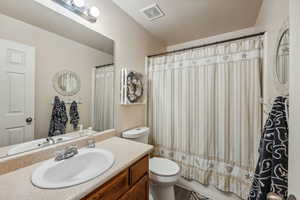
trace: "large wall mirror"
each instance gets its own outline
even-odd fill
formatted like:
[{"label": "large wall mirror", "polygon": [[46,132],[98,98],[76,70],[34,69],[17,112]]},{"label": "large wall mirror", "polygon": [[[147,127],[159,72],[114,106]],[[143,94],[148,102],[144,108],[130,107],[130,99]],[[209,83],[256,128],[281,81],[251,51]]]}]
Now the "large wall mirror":
[{"label": "large wall mirror", "polygon": [[0,1],[0,8],[0,93],[1,97],[0,114],[0,157],[10,156],[55,144],[109,129],[114,128],[114,46],[114,41],[80,24],[45,7],[34,1],[24,0],[16,4],[12,1]]},{"label": "large wall mirror", "polygon": [[274,73],[274,77],[277,87],[278,91],[283,95],[288,95],[289,85],[289,64],[290,66],[289,58],[290,54],[289,48],[290,50],[289,43],[289,29],[288,22],[286,22],[281,29],[277,40],[276,51],[275,58]]}]

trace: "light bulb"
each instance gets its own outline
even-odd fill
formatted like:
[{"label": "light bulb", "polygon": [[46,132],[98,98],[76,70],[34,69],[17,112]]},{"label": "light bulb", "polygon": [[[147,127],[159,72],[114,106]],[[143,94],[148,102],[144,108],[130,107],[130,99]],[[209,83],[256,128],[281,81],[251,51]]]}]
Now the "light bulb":
[{"label": "light bulb", "polygon": [[79,8],[81,8],[85,6],[85,0],[74,0],[72,1],[73,5],[74,5]]},{"label": "light bulb", "polygon": [[93,6],[90,8],[89,9],[89,15],[96,18],[99,17],[100,13],[99,9],[97,7]]},{"label": "light bulb", "polygon": [[72,1],[70,0],[63,0],[66,4],[71,5],[72,3]]}]

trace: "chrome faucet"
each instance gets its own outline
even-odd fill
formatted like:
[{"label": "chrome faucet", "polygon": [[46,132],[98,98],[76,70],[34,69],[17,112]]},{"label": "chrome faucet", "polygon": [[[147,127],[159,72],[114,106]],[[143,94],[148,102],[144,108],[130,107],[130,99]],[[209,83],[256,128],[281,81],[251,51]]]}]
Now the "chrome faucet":
[{"label": "chrome faucet", "polygon": [[38,144],[39,147],[47,146],[53,144],[54,144],[57,142],[51,137],[47,137],[46,140]]},{"label": "chrome faucet", "polygon": [[56,143],[54,139],[51,137],[47,137],[46,141],[50,144],[55,144]]},{"label": "chrome faucet", "polygon": [[60,161],[71,158],[72,157],[76,155],[77,153],[78,155],[78,149],[76,145],[72,145],[70,146],[65,149],[61,151],[60,151],[56,154],[55,161]]}]

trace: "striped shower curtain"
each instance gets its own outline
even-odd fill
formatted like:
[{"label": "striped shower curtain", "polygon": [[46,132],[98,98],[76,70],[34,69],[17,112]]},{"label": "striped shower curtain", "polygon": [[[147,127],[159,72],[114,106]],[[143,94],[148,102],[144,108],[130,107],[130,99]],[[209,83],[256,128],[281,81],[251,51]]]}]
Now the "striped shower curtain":
[{"label": "striped shower curtain", "polygon": [[262,116],[260,100],[261,96],[261,79],[263,43],[263,38],[260,36],[227,43],[190,50],[149,58],[148,65],[148,124],[151,128],[151,140],[155,147],[155,155],[168,158],[177,162],[181,167],[182,176],[187,179],[197,181],[203,184],[212,185],[223,191],[232,192],[245,199],[249,191],[251,183],[251,174],[253,174],[258,154],[258,145],[261,132],[261,120]]}]

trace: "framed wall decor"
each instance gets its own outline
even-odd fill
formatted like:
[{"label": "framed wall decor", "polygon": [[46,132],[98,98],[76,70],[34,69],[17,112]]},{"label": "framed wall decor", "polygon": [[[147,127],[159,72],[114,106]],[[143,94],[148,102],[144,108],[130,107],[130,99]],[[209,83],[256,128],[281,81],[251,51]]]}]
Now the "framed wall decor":
[{"label": "framed wall decor", "polygon": [[145,99],[144,98],[145,91],[144,86],[144,75],[138,72],[130,70],[123,68],[121,71],[121,105],[129,105],[140,104],[144,104]]}]

